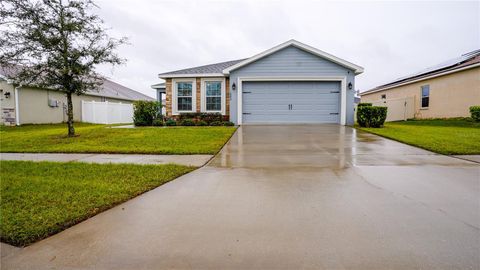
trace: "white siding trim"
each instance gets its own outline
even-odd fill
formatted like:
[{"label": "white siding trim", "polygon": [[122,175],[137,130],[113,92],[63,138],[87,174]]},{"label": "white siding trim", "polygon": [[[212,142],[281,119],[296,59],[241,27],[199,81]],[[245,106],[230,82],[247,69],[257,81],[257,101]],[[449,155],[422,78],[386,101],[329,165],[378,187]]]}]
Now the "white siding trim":
[{"label": "white siding trim", "polygon": [[[196,112],[196,78],[185,78],[181,79],[172,79],[172,115],[178,115],[181,113],[187,113]],[[177,83],[180,82],[191,82],[192,84],[192,110],[190,111],[178,111],[177,108],[177,97],[178,99],[177,92]]]},{"label": "white siding trim", "polygon": [[364,70],[363,67],[359,66],[347,61],[315,48],[292,39],[292,40],[286,42],[272,48],[256,55],[234,65],[227,68],[223,70],[223,74],[228,75],[230,72],[243,66],[249,64],[274,53],[289,46],[293,46],[325,59],[350,69],[354,70],[355,74],[363,73]]},{"label": "white siding trim", "polygon": [[[226,82],[225,77],[219,77],[221,78],[216,77],[218,78],[202,78],[201,81],[201,112],[215,113],[216,112],[220,113],[223,115],[227,114],[226,113]],[[219,111],[207,111],[206,108],[206,82],[210,82],[212,81],[221,81],[221,110]]]},{"label": "white siding trim", "polygon": [[347,81],[346,76],[323,76],[317,77],[303,76],[299,76],[287,77],[283,76],[281,77],[237,77],[237,121],[238,125],[242,125],[243,112],[243,108],[242,97],[243,96],[242,85],[244,81],[337,81],[341,83],[341,89],[340,112],[340,125],[346,125],[346,104],[347,87],[346,85]]}]

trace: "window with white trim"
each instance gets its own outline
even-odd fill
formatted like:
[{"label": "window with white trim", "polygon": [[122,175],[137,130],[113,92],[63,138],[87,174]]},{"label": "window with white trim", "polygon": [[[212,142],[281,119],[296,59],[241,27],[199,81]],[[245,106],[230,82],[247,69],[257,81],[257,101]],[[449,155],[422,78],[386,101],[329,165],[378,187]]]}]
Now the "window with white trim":
[{"label": "window with white trim", "polygon": [[429,94],[430,90],[429,85],[425,85],[421,87],[421,107],[424,108],[428,108],[429,106]]},{"label": "window with white trim", "polygon": [[205,107],[206,111],[221,111],[222,109],[222,82],[220,81],[209,81],[205,82]]},{"label": "window with white trim", "polygon": [[177,89],[177,111],[192,111],[193,92],[192,87],[193,89],[193,83],[191,82],[178,82],[176,83]]}]

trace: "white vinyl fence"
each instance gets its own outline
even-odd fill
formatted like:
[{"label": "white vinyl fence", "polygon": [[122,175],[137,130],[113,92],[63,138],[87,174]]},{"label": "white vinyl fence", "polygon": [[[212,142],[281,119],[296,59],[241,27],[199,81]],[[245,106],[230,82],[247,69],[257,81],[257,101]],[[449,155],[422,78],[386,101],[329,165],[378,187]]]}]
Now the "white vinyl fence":
[{"label": "white vinyl fence", "polygon": [[82,101],[82,122],[105,124],[128,123],[133,123],[133,104],[114,103],[106,101],[107,102]]},{"label": "white vinyl fence", "polygon": [[414,118],[415,112],[414,97],[404,97],[406,98],[388,99],[371,102],[373,106],[384,106],[388,107],[386,122],[394,121],[398,121],[410,119]]}]

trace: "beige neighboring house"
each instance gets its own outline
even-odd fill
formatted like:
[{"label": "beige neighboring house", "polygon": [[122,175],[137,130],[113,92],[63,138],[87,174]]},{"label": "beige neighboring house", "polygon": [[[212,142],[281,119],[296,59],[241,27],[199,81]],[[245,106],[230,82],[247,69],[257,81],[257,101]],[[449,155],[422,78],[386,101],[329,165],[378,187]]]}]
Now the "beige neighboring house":
[{"label": "beige neighboring house", "polygon": [[[57,123],[66,122],[67,118],[66,111],[66,94],[60,91],[41,88],[14,85],[10,79],[14,76],[14,71],[4,69],[0,67],[0,103],[1,117],[0,124],[7,125],[35,124],[48,123]],[[74,114],[74,121],[80,122],[82,115],[82,101],[108,102],[129,104],[137,100],[155,100],[150,97],[109,80],[105,80],[98,92],[92,91],[80,96],[72,95]]]},{"label": "beige neighboring house", "polygon": [[388,107],[387,121],[394,121],[412,118],[426,119],[427,118],[441,118],[464,117],[470,116],[469,107],[475,105],[480,105],[480,49],[463,55],[459,57],[422,71],[399,79],[389,83],[361,93],[361,102],[366,102]]}]

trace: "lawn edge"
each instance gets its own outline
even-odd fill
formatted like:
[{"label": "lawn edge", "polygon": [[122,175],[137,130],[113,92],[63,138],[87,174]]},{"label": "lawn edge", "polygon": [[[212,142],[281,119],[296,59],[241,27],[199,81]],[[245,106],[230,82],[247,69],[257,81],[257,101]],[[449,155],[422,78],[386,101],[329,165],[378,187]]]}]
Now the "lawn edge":
[{"label": "lawn edge", "polygon": [[[99,208],[100,210],[92,215],[87,215],[63,226],[57,230],[54,230],[49,234],[43,237],[35,239],[35,240],[18,245],[8,241],[5,241],[5,238],[1,237],[0,240],[1,243],[7,244],[17,248],[24,248],[55,235],[72,227],[81,223],[102,213],[140,196],[157,188],[164,185],[169,183],[179,178],[200,168],[201,167],[183,165],[174,163],[160,164],[141,164],[123,163],[114,165],[125,165],[144,166],[173,165],[181,166],[191,168],[190,171],[180,174],[176,177],[150,189],[145,190],[126,199],[121,201],[116,202],[104,208]],[[71,161],[67,162],[38,161],[44,163],[81,163],[88,164],[90,163]],[[0,160],[0,162],[6,161],[9,162],[35,162],[37,161],[23,160]],[[95,163],[102,166],[106,164],[101,164]],[[113,164],[112,162],[107,164]]]},{"label": "lawn edge", "polygon": [[405,144],[426,150],[436,154],[439,154],[447,156],[452,157],[455,155],[460,155],[458,156],[465,155],[480,155],[480,152],[476,153],[470,153],[466,154],[464,153],[460,153],[438,152],[428,148],[412,143],[407,142],[391,137],[387,135],[379,134],[363,129],[362,127],[354,126],[353,128],[367,133],[372,134],[388,139]]}]

